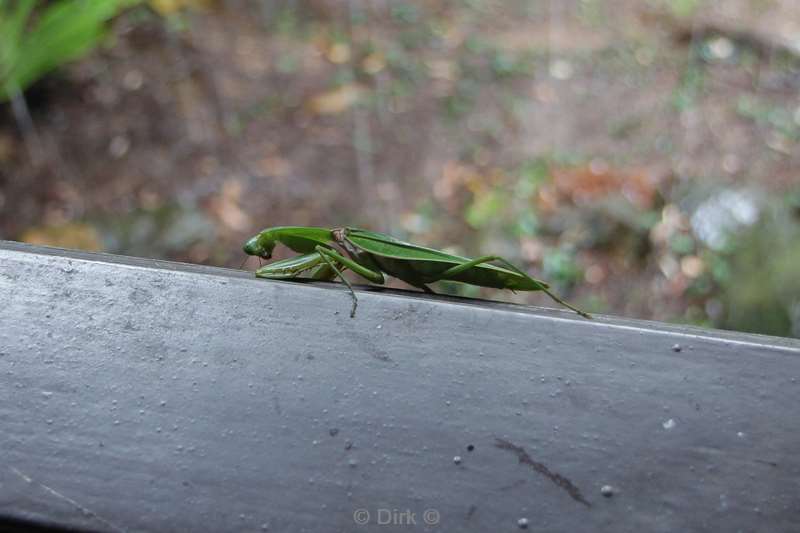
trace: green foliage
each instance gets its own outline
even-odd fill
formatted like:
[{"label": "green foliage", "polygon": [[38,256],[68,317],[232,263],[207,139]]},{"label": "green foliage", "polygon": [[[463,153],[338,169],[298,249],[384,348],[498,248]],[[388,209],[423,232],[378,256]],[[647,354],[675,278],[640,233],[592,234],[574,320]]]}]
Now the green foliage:
[{"label": "green foliage", "polygon": [[505,180],[473,195],[472,201],[465,207],[464,218],[472,228],[479,230],[502,227],[520,236],[535,236],[538,232],[540,223],[535,211],[531,207],[531,203],[542,184],[549,180],[550,170],[548,162],[543,159],[535,159],[524,163]]},{"label": "green foliage", "polygon": [[490,52],[489,59],[492,72],[497,79],[508,79],[516,77],[532,76],[535,62],[534,54],[528,53],[509,52],[504,50],[496,49]]},{"label": "green foliage", "polygon": [[683,18],[692,16],[701,5],[701,0],[667,0],[668,7],[675,16]]},{"label": "green foliage", "polygon": [[472,111],[475,105],[480,89],[480,84],[474,80],[467,78],[459,78],[452,93],[443,99],[445,113],[447,118],[454,121],[462,118]]},{"label": "green foliage", "polygon": [[544,255],[543,270],[545,276],[557,286],[564,289],[574,286],[583,279],[583,272],[577,261],[573,251],[564,247],[564,248],[553,250]]},{"label": "green foliage", "polygon": [[707,272],[693,283],[688,292],[690,296],[699,297],[713,295],[720,305],[720,312],[714,318],[713,326],[734,330],[782,336],[800,336],[800,279],[797,275],[797,267],[800,263],[800,219],[794,210],[791,194],[784,206],[776,202],[755,225],[737,234],[729,249],[723,252],[706,251],[703,255],[708,268]]},{"label": "green foliage", "polygon": [[768,127],[789,139],[796,141],[800,139],[800,126],[794,116],[794,110],[784,107],[771,105],[753,97],[747,96],[743,96],[739,98],[737,105],[737,113],[741,116],[749,119],[761,126]]},{"label": "green foliage", "polygon": [[538,191],[541,185],[545,183],[550,177],[550,170],[548,162],[542,158],[524,162],[520,167],[518,171],[519,177],[515,189],[515,195],[519,198],[528,201],[532,199]]},{"label": "green foliage", "polygon": [[420,15],[418,8],[414,5],[409,3],[396,3],[391,6],[391,15],[393,19],[401,23],[408,24],[414,24],[418,22]]},{"label": "green foliage", "polygon": [[98,46],[105,33],[105,23],[123,9],[138,4],[142,0],[62,0],[54,2],[47,2],[40,0],[0,0],[0,102],[5,101],[24,90],[49,72],[68,62],[79,58]]},{"label": "green foliage", "polygon": [[615,139],[628,139],[634,135],[643,125],[643,119],[639,116],[627,116],[620,119],[610,122],[608,126],[608,134]]},{"label": "green foliage", "polygon": [[496,219],[508,204],[508,199],[506,194],[501,189],[493,189],[475,198],[472,204],[467,208],[464,216],[469,225],[477,229],[485,227]]},{"label": "green foliage", "polygon": [[719,325],[727,329],[785,336],[800,336],[800,325],[796,311],[800,305],[800,279],[797,275],[797,267],[800,263],[800,226],[796,219],[792,221],[784,215],[768,217],[743,236],[738,244],[737,253],[730,258],[731,277],[723,286],[722,300],[725,310]]},{"label": "green foliage", "polygon": [[669,240],[669,247],[674,254],[681,255],[687,255],[695,251],[695,243],[694,238],[689,235],[681,233],[677,233]]},{"label": "green foliage", "polygon": [[599,27],[609,24],[607,15],[603,3],[599,0],[582,0],[578,7],[578,16],[583,23],[590,26]]},{"label": "green foliage", "polygon": [[672,97],[672,104],[678,111],[683,111],[692,107],[696,104],[696,100],[701,96],[705,81],[705,74],[704,67],[698,56],[697,50],[691,52],[681,80]]},{"label": "green foliage", "polygon": [[123,252],[132,255],[166,257],[179,251],[187,249],[196,244],[206,244],[212,249],[216,230],[214,223],[205,213],[193,206],[186,207],[171,203],[151,209],[141,209],[96,221],[96,226],[104,228],[104,250],[111,252]]}]

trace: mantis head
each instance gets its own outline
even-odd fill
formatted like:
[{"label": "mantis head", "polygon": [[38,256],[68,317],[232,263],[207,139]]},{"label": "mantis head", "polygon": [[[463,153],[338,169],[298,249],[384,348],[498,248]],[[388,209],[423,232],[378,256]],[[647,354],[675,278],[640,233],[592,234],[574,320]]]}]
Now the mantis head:
[{"label": "mantis head", "polygon": [[260,234],[248,240],[243,247],[244,252],[249,255],[254,255],[266,259],[270,259],[276,243],[275,239],[269,237],[262,234]]}]

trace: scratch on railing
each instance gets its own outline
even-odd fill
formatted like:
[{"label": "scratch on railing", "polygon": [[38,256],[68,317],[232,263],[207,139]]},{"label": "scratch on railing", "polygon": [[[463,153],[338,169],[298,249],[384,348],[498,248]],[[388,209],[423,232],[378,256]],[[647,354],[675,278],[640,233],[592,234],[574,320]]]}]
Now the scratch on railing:
[{"label": "scratch on railing", "polygon": [[28,483],[36,485],[51,495],[59,499],[68,503],[81,511],[84,515],[92,517],[114,531],[124,533],[126,530],[110,522],[89,509],[83,506],[74,500],[46,485],[33,479],[13,466],[9,466],[9,469],[15,474]]},{"label": "scratch on railing", "polygon": [[540,462],[534,460],[523,448],[503,439],[497,438],[495,446],[501,449],[512,451],[517,455],[520,464],[524,464],[529,466],[534,470],[550,479],[555,484],[565,490],[572,498],[588,507],[592,506],[582,495],[578,487],[573,484],[570,480],[558,473],[551,471],[547,466]]}]

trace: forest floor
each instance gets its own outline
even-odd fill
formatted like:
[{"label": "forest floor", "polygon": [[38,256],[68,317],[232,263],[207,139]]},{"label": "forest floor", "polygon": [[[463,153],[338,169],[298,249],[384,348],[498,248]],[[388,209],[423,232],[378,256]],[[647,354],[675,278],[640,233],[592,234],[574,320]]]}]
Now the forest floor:
[{"label": "forest floor", "polygon": [[[669,1],[609,0],[356,2],[219,0],[202,9],[160,13],[142,6],[115,19],[109,44],[28,90],[26,112],[0,106],[0,238],[239,267],[242,242],[261,228],[278,225],[362,226],[467,255],[499,253],[553,284],[573,302],[595,312],[800,336],[800,231],[800,3],[793,0]],[[446,292],[551,306],[544,296],[445,286]]]}]

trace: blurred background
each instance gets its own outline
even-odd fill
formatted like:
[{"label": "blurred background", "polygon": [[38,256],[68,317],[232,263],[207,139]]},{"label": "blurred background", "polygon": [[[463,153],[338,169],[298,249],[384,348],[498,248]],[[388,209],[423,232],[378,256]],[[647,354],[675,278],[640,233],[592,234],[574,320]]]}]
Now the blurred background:
[{"label": "blurred background", "polygon": [[[243,240],[265,227],[278,225],[361,226],[464,255],[498,253],[553,284],[562,295],[588,311],[800,338],[800,2],[792,0],[290,0],[0,0],[0,239],[240,268]],[[553,306],[545,296],[438,284],[443,293]]]}]

